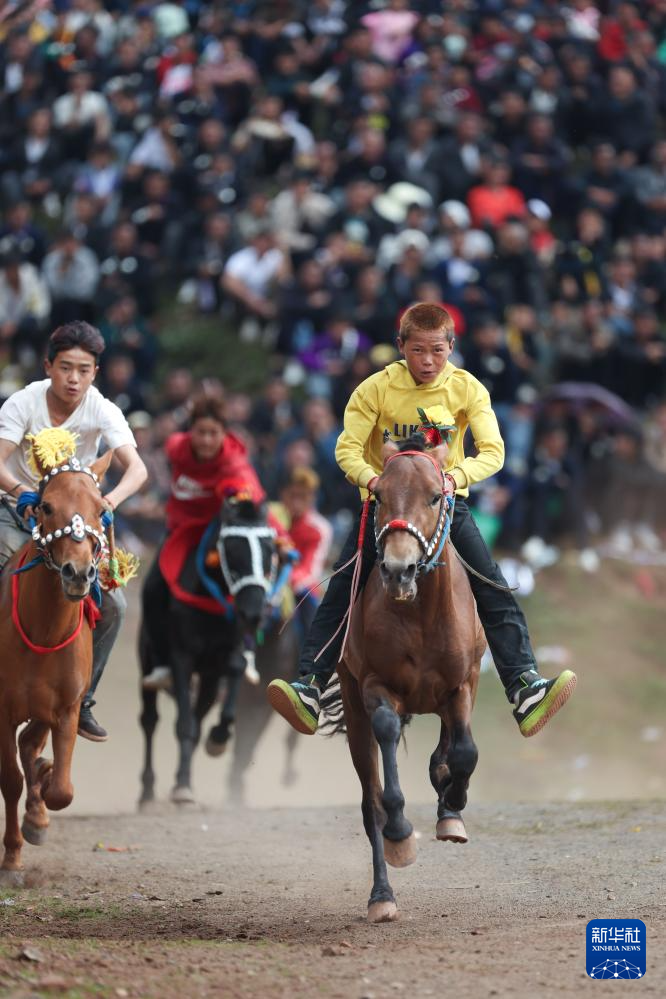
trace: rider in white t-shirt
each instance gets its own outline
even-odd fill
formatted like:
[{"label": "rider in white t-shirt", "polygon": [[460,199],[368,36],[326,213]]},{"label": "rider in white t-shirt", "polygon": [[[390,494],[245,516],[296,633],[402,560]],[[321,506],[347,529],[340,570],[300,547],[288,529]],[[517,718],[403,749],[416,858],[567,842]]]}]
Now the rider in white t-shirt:
[{"label": "rider in white t-shirt", "polygon": [[[11,396],[0,409],[0,568],[29,538],[29,529],[21,523],[14,504],[21,493],[38,489],[38,479],[26,462],[27,436],[49,427],[61,427],[78,435],[77,456],[84,466],[95,460],[101,443],[112,450],[123,468],[123,474],[117,485],[104,498],[104,505],[111,511],[140,488],[148,476],[145,467],[137,452],[133,435],[120,409],[104,397],[92,384],[97,373],[99,357],[104,349],[104,340],[96,328],[80,320],[60,326],[50,337],[45,364],[47,379],[35,382]],[[83,701],[79,724],[79,734],[93,741],[106,741],[107,733],[92,715],[93,697],[123,620],[126,606],[121,589],[102,593],[102,616],[93,635],[93,670],[91,686]],[[28,507],[26,518],[32,513]]]}]

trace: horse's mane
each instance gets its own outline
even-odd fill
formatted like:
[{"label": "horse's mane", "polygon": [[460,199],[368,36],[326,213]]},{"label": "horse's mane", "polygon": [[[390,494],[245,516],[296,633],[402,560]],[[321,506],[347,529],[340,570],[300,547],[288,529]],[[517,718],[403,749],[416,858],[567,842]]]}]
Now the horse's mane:
[{"label": "horse's mane", "polygon": [[426,452],[426,441],[424,435],[420,433],[414,433],[407,439],[398,443],[398,453],[410,451]]}]

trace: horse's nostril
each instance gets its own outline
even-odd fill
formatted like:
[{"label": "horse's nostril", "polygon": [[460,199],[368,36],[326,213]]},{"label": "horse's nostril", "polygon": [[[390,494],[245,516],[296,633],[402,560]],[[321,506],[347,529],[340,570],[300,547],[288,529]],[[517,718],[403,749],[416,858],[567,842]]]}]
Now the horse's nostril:
[{"label": "horse's nostril", "polygon": [[93,582],[97,573],[97,569],[92,563],[87,570],[87,578],[89,582]]},{"label": "horse's nostril", "polygon": [[66,580],[71,581],[75,577],[76,571],[72,563],[68,562],[63,564],[61,571],[62,577]]},{"label": "horse's nostril", "polygon": [[406,570],[404,571],[404,575],[407,580],[412,579],[416,576],[417,567],[416,563],[412,563],[407,566]]}]

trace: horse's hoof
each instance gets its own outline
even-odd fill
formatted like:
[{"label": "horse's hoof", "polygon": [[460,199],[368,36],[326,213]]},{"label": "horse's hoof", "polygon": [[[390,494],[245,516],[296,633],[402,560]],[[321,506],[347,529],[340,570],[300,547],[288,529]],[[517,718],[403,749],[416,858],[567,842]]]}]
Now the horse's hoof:
[{"label": "horse's hoof", "polygon": [[191,788],[184,786],[177,786],[172,789],[170,797],[172,802],[178,804],[195,804],[195,798],[191,789]]},{"label": "horse's hoof", "polygon": [[396,901],[379,901],[368,905],[368,914],[367,918],[369,923],[383,923],[396,921],[399,917]]},{"label": "horse's hoof", "polygon": [[46,840],[48,830],[48,826],[39,827],[30,822],[27,818],[24,818],[21,829],[22,834],[26,842],[34,846],[41,846]]},{"label": "horse's hoof", "polygon": [[7,869],[0,868],[0,886],[8,888],[19,888],[24,886],[25,882],[25,874],[23,870]]},{"label": "horse's hoof", "polygon": [[391,866],[397,868],[402,868],[410,865],[415,862],[417,854],[416,841],[413,831],[409,836],[400,841],[395,841],[389,840],[384,837],[383,841],[384,845],[384,856],[387,863]]},{"label": "horse's hoof", "polygon": [[458,816],[447,816],[439,820],[436,827],[436,838],[441,841],[446,841],[464,844],[468,842],[468,838],[463,820]]},{"label": "horse's hoof", "polygon": [[137,804],[137,809],[142,814],[149,814],[157,810],[157,803],[153,795],[149,797],[141,797]]},{"label": "horse's hoof", "polygon": [[222,756],[226,751],[228,743],[227,741],[221,743],[214,740],[210,734],[205,743],[205,750],[208,755],[215,758]]}]

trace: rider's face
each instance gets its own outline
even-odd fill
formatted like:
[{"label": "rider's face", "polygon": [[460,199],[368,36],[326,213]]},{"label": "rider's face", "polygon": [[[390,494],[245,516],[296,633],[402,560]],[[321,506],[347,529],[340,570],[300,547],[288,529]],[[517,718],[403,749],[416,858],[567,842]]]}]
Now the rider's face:
[{"label": "rider's face", "polygon": [[202,417],[194,422],[191,429],[191,445],[195,458],[199,461],[210,461],[217,457],[225,439],[225,431],[223,427],[217,420],[206,417]]},{"label": "rider's face", "polygon": [[448,340],[446,330],[436,331],[423,331],[417,330],[410,333],[406,341],[398,337],[398,345],[401,355],[405,358],[408,369],[417,384],[427,384],[435,381],[443,369],[453,349],[453,340]]},{"label": "rider's face", "polygon": [[53,361],[45,361],[45,368],[46,374],[51,380],[51,390],[58,401],[70,407],[79,405],[88,389],[92,385],[98,369],[95,356],[83,349],[76,347],[58,353]]}]

